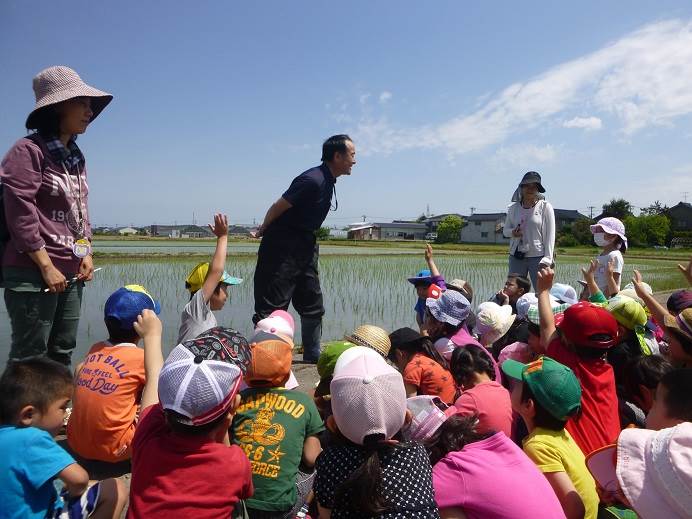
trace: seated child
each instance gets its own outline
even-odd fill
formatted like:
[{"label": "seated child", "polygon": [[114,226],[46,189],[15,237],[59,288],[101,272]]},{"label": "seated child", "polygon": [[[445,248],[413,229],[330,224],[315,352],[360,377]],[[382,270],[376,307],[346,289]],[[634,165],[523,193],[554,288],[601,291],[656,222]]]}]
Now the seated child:
[{"label": "seated child", "polygon": [[618,332],[618,323],[606,309],[588,302],[582,301],[566,309],[558,333],[551,305],[549,292],[555,272],[551,269],[543,269],[538,273],[537,288],[541,335],[540,353],[544,353],[548,356],[572,369],[580,382],[582,391],[581,412],[579,416],[574,416],[569,419],[566,428],[585,455],[612,443],[619,433],[618,401],[613,370],[605,359],[608,349],[617,344]]},{"label": "seated child", "polygon": [[619,403],[621,424],[622,429],[632,425],[642,428],[646,428],[646,416],[652,406],[659,382],[666,373],[672,370],[672,365],[664,358],[658,355],[648,355],[636,357],[627,362],[624,369],[624,383],[622,396]]},{"label": "seated child", "polygon": [[457,392],[452,376],[447,367],[447,362],[435,349],[429,338],[422,335],[410,328],[401,328],[390,334],[391,347],[388,357],[401,372],[404,380],[407,396],[426,395],[439,396],[441,400],[447,404],[453,403]]},{"label": "seated child", "polygon": [[216,248],[211,263],[200,263],[191,271],[186,280],[185,285],[190,292],[190,299],[183,309],[178,337],[178,344],[194,338],[203,332],[217,326],[217,321],[213,312],[221,310],[226,303],[228,296],[227,289],[228,285],[237,285],[242,283],[242,279],[230,276],[224,269],[227,251],[228,229],[227,215],[214,214],[214,225],[209,227],[217,238]]},{"label": "seated child", "polygon": [[326,423],[336,439],[317,458],[314,490],[320,517],[341,517],[362,518],[367,517],[435,518],[439,517],[433,494],[430,463],[424,447],[417,443],[399,443],[407,413],[405,387],[401,375],[382,358],[371,354],[367,348],[353,347],[344,352],[336,363],[331,388],[333,414]]},{"label": "seated child", "polygon": [[152,311],[145,310],[134,327],[144,340],[146,380],[141,402],[142,411],[133,442],[132,473],[128,519],[185,517],[206,518],[230,517],[239,500],[250,498],[253,492],[250,463],[242,450],[229,442],[229,429],[233,415],[240,402],[238,388],[250,360],[249,346],[245,338],[234,330],[218,327],[205,332],[197,338],[178,345],[173,349],[164,363],[161,351],[161,323]]},{"label": "seated child", "polygon": [[352,333],[344,336],[344,340],[352,344],[369,348],[380,354],[383,358],[387,358],[391,347],[391,342],[389,336],[385,330],[379,327],[371,325],[361,325],[355,329]]},{"label": "seated child", "polygon": [[[597,482],[602,499],[607,502],[619,502],[635,511],[639,519],[689,519],[692,508],[692,458],[689,454],[692,444],[692,423],[686,422],[673,427],[657,431],[633,428],[626,429],[621,432],[616,444],[600,450],[587,458],[587,465]],[[617,517],[626,517],[621,511]]]},{"label": "seated child", "polygon": [[314,393],[314,401],[324,421],[332,414],[331,403],[330,384],[333,376],[333,372],[337,361],[343,352],[355,345],[347,341],[332,341],[324,345],[317,363],[317,371],[320,379]]},{"label": "seated child", "polygon": [[530,292],[531,288],[531,282],[529,278],[516,273],[510,273],[507,277],[506,282],[503,288],[495,294],[491,301],[499,305],[509,305],[512,309],[512,313],[516,313],[516,301],[523,295]]},{"label": "seated child", "polygon": [[512,430],[512,410],[509,392],[496,380],[494,367],[479,348],[458,348],[452,353],[451,366],[451,371],[455,381],[462,390],[461,396],[453,403],[459,415],[466,416],[476,416],[478,420],[477,430],[481,433],[502,431],[510,438]]},{"label": "seated child", "polygon": [[[289,339],[292,345],[295,331],[295,325],[294,320],[291,314],[284,310],[275,310],[268,317],[258,321],[255,327],[255,333],[261,330],[269,333],[276,334]],[[291,369],[289,378],[285,385],[286,389],[294,389],[300,385]],[[241,391],[248,387],[245,380],[241,386]]]},{"label": "seated child", "polygon": [[445,280],[438,270],[433,258],[433,251],[430,244],[426,244],[425,258],[428,265],[428,269],[423,269],[414,277],[408,278],[408,282],[413,284],[418,298],[414,309],[416,313],[416,321],[420,329],[422,329],[425,313],[425,301],[427,296],[428,288],[433,284],[437,285],[442,291],[446,290]]},{"label": "seated child", "polygon": [[667,372],[661,379],[656,389],[651,407],[646,417],[646,428],[656,430],[673,427],[684,422],[692,422],[692,368],[679,368]]},{"label": "seated child", "polygon": [[529,433],[523,442],[524,451],[543,473],[555,492],[568,519],[597,519],[599,499],[594,481],[586,467],[584,455],[565,428],[567,420],[579,411],[581,406],[581,388],[572,370],[548,357],[542,357],[528,365],[509,360],[502,365],[503,372],[516,381],[512,390],[512,408],[521,415]]},{"label": "seated child", "polygon": [[628,243],[624,224],[619,219],[612,217],[601,218],[596,224],[590,226],[596,245],[603,248],[600,254],[596,259],[598,266],[595,275],[596,284],[607,297],[612,297],[619,292],[621,284],[621,276],[624,265],[623,254],[627,251]]},{"label": "seated child", "polygon": [[459,347],[476,347],[481,349],[495,367],[496,380],[500,380],[500,372],[493,357],[469,332],[466,326],[466,320],[470,312],[470,303],[461,293],[449,290],[442,293],[438,299],[428,298],[426,302],[426,310],[424,326],[425,331],[434,343],[435,348],[445,360],[450,361],[453,350]]},{"label": "seated child", "polygon": [[436,501],[442,518],[486,519],[491,518],[514,519],[565,519],[560,503],[546,480],[531,461],[514,442],[502,432],[483,434],[476,431],[476,421],[474,417],[463,417],[456,415],[445,420],[425,443],[433,465],[433,483]]},{"label": "seated child", "polygon": [[[459,292],[471,303],[473,302],[473,295],[474,293],[473,288],[469,282],[462,279],[456,278],[451,281],[445,283],[447,290],[451,290]],[[470,311],[466,321],[467,329],[474,329],[476,324],[476,318],[474,312]]]},{"label": "seated child", "polygon": [[317,435],[325,429],[313,400],[303,392],[285,389],[284,385],[289,377],[292,358],[292,343],[287,337],[269,333],[259,330],[250,341],[252,359],[245,376],[249,388],[241,392],[241,400],[232,423],[232,441],[244,451],[251,463],[254,494],[246,503],[250,517],[260,517],[293,518],[302,505],[311,488],[315,460],[321,449]]},{"label": "seated child", "polygon": [[[120,517],[126,503],[126,490],[119,480],[111,479],[89,486],[89,475],[54,439],[62,427],[66,408],[73,391],[73,377],[65,366],[49,359],[36,358],[10,362],[0,380],[0,513],[2,517],[40,519],[56,517],[79,518],[83,517],[102,518]],[[63,489],[59,494],[56,489],[59,485]]]},{"label": "seated child", "polygon": [[106,462],[118,462],[131,458],[131,443],[134,436],[140,396],[145,383],[144,350],[136,346],[141,339],[133,327],[139,315],[145,308],[160,313],[160,305],[141,285],[128,285],[115,291],[106,301],[104,311],[105,324],[108,331],[108,340],[93,345],[77,368],[72,410],[67,427],[67,438],[70,448],[81,457]]}]

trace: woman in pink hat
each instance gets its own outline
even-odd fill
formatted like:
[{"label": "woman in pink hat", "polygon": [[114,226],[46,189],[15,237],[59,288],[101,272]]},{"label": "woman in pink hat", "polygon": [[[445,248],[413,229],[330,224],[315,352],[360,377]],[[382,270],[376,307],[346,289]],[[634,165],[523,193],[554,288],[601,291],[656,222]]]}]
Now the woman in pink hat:
[{"label": "woman in pink hat", "polygon": [[75,345],[79,320],[83,283],[92,279],[94,269],[91,254],[91,230],[88,213],[88,189],[84,156],[76,143],[76,136],[84,133],[89,125],[112,99],[111,95],[85,84],[73,69],[63,66],[53,66],[42,71],[32,80],[37,104],[26,119],[26,128],[34,132],[15,143],[5,156],[0,165],[4,222],[0,222],[4,295],[12,329],[10,360],[43,355],[68,365]]}]

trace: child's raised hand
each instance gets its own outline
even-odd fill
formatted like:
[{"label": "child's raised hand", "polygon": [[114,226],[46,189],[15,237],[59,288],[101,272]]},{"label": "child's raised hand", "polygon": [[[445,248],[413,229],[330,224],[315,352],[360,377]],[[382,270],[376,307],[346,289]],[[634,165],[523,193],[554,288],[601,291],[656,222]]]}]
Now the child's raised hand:
[{"label": "child's raised hand", "polygon": [[228,220],[226,215],[218,213],[214,215],[214,225],[209,224],[209,227],[213,234],[218,238],[228,235]]},{"label": "child's raised hand", "polygon": [[595,273],[598,267],[598,261],[594,260],[591,260],[589,266],[586,268],[581,268],[582,273],[584,280],[588,282],[594,280]]},{"label": "child's raised hand", "polygon": [[137,320],[134,324],[134,328],[138,335],[144,339],[148,337],[158,336],[159,338],[162,334],[162,323],[156,314],[152,310],[146,309],[137,317]]},{"label": "child's raised hand", "polygon": [[430,244],[426,244],[425,256],[426,262],[430,262],[432,260],[433,256],[433,250]]},{"label": "child's raised hand", "polygon": [[687,280],[689,285],[692,285],[692,257],[690,257],[690,259],[687,264],[686,266],[679,264],[677,266],[678,268],[683,274]]},{"label": "child's raised hand", "polygon": [[636,268],[633,272],[633,276],[632,281],[635,291],[640,298],[644,299],[648,294],[643,285],[643,278],[640,272]]},{"label": "child's raised hand", "polygon": [[615,258],[610,258],[607,265],[607,271],[609,275],[615,274],[616,262]]},{"label": "child's raised hand", "polygon": [[546,291],[550,291],[553,285],[554,275],[555,273],[553,269],[545,267],[538,271],[537,276],[536,294]]}]

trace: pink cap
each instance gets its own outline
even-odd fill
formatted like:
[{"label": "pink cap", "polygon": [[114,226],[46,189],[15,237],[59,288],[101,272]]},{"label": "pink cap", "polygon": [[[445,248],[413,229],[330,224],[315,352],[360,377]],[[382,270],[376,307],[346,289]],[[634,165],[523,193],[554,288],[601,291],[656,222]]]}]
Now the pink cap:
[{"label": "pink cap", "polygon": [[[401,374],[389,365],[380,355],[372,355],[370,348],[356,346],[347,350],[339,359],[334,371],[334,376],[330,386],[332,408],[337,427],[344,436],[356,444],[363,445],[365,438],[371,435],[381,435],[384,440],[390,439],[400,431],[405,421],[406,409],[406,392]],[[348,352],[348,362],[341,362],[342,358]]]},{"label": "pink cap", "polygon": [[269,333],[283,335],[293,339],[295,331],[294,319],[289,313],[283,310],[276,310],[270,314],[270,316],[259,321],[256,326],[255,331],[260,330]]}]

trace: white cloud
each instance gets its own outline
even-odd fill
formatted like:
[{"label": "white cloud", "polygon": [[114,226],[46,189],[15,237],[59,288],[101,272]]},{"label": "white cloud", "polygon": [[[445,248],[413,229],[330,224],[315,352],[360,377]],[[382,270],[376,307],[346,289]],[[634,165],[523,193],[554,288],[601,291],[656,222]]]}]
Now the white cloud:
[{"label": "white cloud", "polygon": [[597,117],[591,116],[589,117],[575,117],[563,123],[563,127],[568,128],[575,128],[587,130],[600,130],[602,127],[602,120]]},{"label": "white cloud", "polygon": [[678,117],[692,113],[692,21],[672,20],[650,24],[594,52],[556,66],[525,82],[517,82],[485,100],[475,111],[457,116],[440,124],[406,128],[394,126],[385,119],[369,118],[361,119],[353,133],[359,141],[360,148],[367,153],[382,153],[409,148],[442,148],[451,156],[477,151],[501,143],[507,138],[547,124],[561,124],[567,112],[586,107],[592,112],[599,112],[612,116],[616,127],[623,135],[630,135],[645,127],[671,124]]},{"label": "white cloud", "polygon": [[554,161],[557,157],[558,153],[556,148],[552,145],[538,146],[531,144],[520,144],[511,146],[498,148],[492,160],[497,163],[504,164],[521,169],[530,169],[535,168],[537,164],[546,164]]},{"label": "white cloud", "polygon": [[380,93],[379,99],[380,103],[387,103],[392,97],[392,93],[388,91],[384,91]]}]

